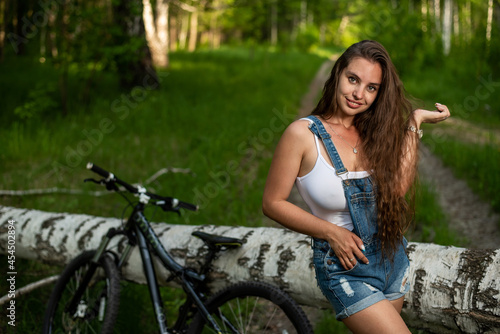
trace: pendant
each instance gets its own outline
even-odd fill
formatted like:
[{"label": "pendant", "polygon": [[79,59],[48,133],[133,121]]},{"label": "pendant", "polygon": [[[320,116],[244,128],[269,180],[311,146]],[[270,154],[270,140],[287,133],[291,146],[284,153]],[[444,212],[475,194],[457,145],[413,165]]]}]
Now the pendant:
[{"label": "pendant", "polygon": [[353,148],[354,155],[355,154],[359,153],[358,152],[356,148]]}]

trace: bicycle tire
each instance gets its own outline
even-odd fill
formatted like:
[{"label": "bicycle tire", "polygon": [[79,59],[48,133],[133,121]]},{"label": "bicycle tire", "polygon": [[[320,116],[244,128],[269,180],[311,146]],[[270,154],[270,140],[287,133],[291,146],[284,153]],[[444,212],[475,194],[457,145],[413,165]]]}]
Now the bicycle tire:
[{"label": "bicycle tire", "polygon": [[[232,333],[247,334],[251,333],[268,334],[274,333],[285,334],[313,334],[313,329],[306,315],[300,306],[284,291],[270,284],[261,282],[242,282],[230,286],[217,293],[206,302],[207,309],[224,333]],[[188,334],[216,333],[202,316],[199,311],[195,316],[188,330]],[[221,321],[221,313],[228,319],[232,326],[237,327],[237,330],[231,329],[225,322]]]},{"label": "bicycle tire", "polygon": [[85,251],[70,262],[63,271],[52,292],[45,313],[42,333],[46,334],[65,333],[98,333],[105,334],[112,333],[119,309],[120,287],[120,275],[112,257],[106,254],[99,260],[98,266],[77,307],[77,312],[71,316],[65,309],[66,305],[73,296],[87,270],[96,251]]}]

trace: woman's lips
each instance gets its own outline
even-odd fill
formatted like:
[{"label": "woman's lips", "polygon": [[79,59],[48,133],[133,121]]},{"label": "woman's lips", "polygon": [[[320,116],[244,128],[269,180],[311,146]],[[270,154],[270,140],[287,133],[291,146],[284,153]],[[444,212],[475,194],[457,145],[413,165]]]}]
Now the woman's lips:
[{"label": "woman's lips", "polygon": [[358,108],[362,106],[362,104],[354,101],[347,98],[346,99],[347,103],[349,107],[354,109]]}]

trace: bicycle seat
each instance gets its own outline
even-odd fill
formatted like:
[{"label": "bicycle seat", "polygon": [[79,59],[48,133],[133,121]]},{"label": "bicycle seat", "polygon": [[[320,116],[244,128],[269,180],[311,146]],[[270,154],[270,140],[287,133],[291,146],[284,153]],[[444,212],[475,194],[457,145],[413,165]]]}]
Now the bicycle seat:
[{"label": "bicycle seat", "polygon": [[199,231],[194,231],[192,235],[201,239],[211,248],[219,247],[234,248],[240,247],[244,242],[244,241],[240,239],[220,236],[214,235]]}]

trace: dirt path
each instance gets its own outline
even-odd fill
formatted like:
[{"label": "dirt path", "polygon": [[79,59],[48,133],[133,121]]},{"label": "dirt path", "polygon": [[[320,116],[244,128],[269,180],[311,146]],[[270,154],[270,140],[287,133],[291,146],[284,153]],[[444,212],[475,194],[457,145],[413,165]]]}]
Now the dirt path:
[{"label": "dirt path", "polygon": [[438,197],[439,203],[443,211],[447,215],[451,227],[460,236],[465,238],[467,243],[463,246],[470,248],[491,248],[498,249],[500,246],[500,229],[499,227],[500,215],[493,212],[489,204],[480,199],[469,187],[465,181],[455,178],[451,169],[444,166],[441,160],[431,153],[429,149],[422,144],[419,165],[419,174],[422,180],[426,181],[434,186]]},{"label": "dirt path", "polygon": [[469,143],[473,143],[483,145],[485,144],[500,145],[500,129],[488,129],[470,122],[462,119],[454,118],[452,113],[452,117],[446,121],[437,125],[430,127],[429,132],[442,137],[450,136],[459,141]]},{"label": "dirt path", "polygon": [[[438,195],[439,203],[444,213],[448,216],[450,227],[467,240],[466,248],[500,248],[500,230],[499,225],[500,215],[493,212],[488,204],[475,195],[463,180],[456,179],[450,169],[444,166],[440,159],[433,155],[426,147],[422,145],[419,166],[420,178],[434,185]],[[480,144],[488,141],[500,144],[500,133],[485,130],[478,126],[461,120],[450,119],[448,124],[437,129],[451,135]],[[336,58],[332,57],[321,66],[311,83],[308,91],[303,97],[297,118],[308,116],[315,106],[320,93]],[[291,202],[307,210],[308,209],[294,186],[289,198]],[[466,127],[471,135],[467,137],[462,136]]]}]

